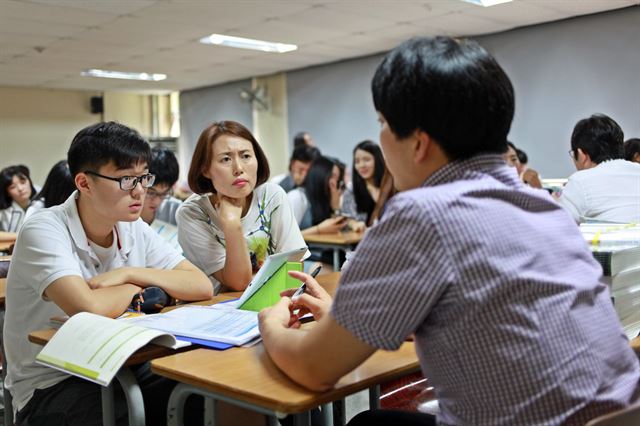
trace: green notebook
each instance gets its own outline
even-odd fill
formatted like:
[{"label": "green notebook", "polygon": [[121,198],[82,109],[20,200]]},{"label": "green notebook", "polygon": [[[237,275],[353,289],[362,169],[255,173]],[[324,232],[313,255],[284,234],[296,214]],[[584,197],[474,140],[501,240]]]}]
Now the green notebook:
[{"label": "green notebook", "polygon": [[302,271],[302,262],[286,262],[276,271],[272,277],[268,279],[266,283],[259,288],[251,297],[238,307],[240,309],[254,311],[259,311],[267,307],[273,306],[281,299],[280,292],[290,288],[296,288],[301,285],[301,281],[293,278],[288,275],[288,271]]}]

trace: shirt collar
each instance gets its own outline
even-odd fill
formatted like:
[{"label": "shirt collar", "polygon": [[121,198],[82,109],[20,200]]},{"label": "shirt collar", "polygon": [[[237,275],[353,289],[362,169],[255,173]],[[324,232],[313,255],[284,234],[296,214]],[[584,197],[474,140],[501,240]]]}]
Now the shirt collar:
[{"label": "shirt collar", "polygon": [[[63,209],[71,236],[77,248],[90,253],[94,253],[89,245],[89,241],[80,219],[77,207],[77,200],[80,193],[76,190],[71,195],[63,204]],[[125,222],[117,222],[114,228],[115,232],[114,236],[117,240],[117,246],[122,255],[126,256],[131,251],[133,243],[131,233],[129,228],[132,224]]]},{"label": "shirt collar", "polygon": [[447,164],[435,172],[425,180],[422,186],[427,187],[440,185],[464,179],[472,179],[489,174],[495,179],[509,186],[516,187],[520,187],[523,185],[518,176],[516,168],[507,165],[501,155],[497,154],[479,154],[470,158],[462,160],[455,160]]}]

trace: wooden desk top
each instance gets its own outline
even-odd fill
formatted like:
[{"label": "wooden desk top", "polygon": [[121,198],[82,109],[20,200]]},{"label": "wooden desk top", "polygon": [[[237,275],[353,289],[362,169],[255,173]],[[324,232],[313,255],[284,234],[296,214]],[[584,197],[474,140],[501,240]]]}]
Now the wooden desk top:
[{"label": "wooden desk top", "polygon": [[399,350],[394,352],[378,351],[364,363],[339,381],[334,388],[325,392],[316,392],[306,389],[290,380],[271,360],[261,344],[248,348],[235,348],[225,351],[215,351],[200,349],[153,360],[151,364],[154,373],[204,389],[236,398],[240,400],[278,412],[289,413],[299,413],[328,402],[334,401],[377,384],[383,383],[420,370],[413,342],[405,342]]},{"label": "wooden desk top", "polygon": [[4,305],[6,294],[6,285],[7,279],[5,278],[0,278],[0,305]]},{"label": "wooden desk top", "polygon": [[360,232],[339,232],[341,233],[329,234],[315,234],[305,235],[304,239],[306,243],[324,244],[339,245],[352,245],[357,243],[361,241],[363,237],[364,233]]},{"label": "wooden desk top", "polygon": [[0,252],[7,251],[11,245],[12,245],[16,242],[14,241],[10,241],[12,242],[0,242]]}]

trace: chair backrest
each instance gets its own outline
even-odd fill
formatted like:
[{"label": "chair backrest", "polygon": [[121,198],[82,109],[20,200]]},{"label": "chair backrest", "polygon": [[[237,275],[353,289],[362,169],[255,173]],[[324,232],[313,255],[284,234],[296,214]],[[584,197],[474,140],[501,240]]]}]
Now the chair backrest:
[{"label": "chair backrest", "polygon": [[640,402],[636,402],[635,404],[615,412],[600,416],[588,422],[585,426],[635,426],[640,425]]}]

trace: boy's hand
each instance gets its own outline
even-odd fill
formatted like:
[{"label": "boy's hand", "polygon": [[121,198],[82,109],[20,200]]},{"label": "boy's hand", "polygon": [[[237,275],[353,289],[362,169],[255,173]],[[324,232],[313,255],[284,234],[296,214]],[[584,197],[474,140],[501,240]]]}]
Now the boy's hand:
[{"label": "boy's hand", "polygon": [[267,323],[286,328],[299,328],[300,324],[297,318],[293,318],[291,312],[291,299],[287,297],[282,297],[279,302],[273,306],[260,311],[258,317],[260,330],[262,334],[267,326]]},{"label": "boy's hand", "polygon": [[[309,275],[298,271],[290,271],[289,275],[306,283],[306,291],[290,304],[292,319],[296,320],[310,312],[316,321],[320,320],[323,316],[329,312],[332,302],[331,296],[318,284],[316,280]],[[291,297],[296,290],[295,288],[283,291],[280,296],[287,297]],[[296,315],[293,311],[297,311]]]}]

